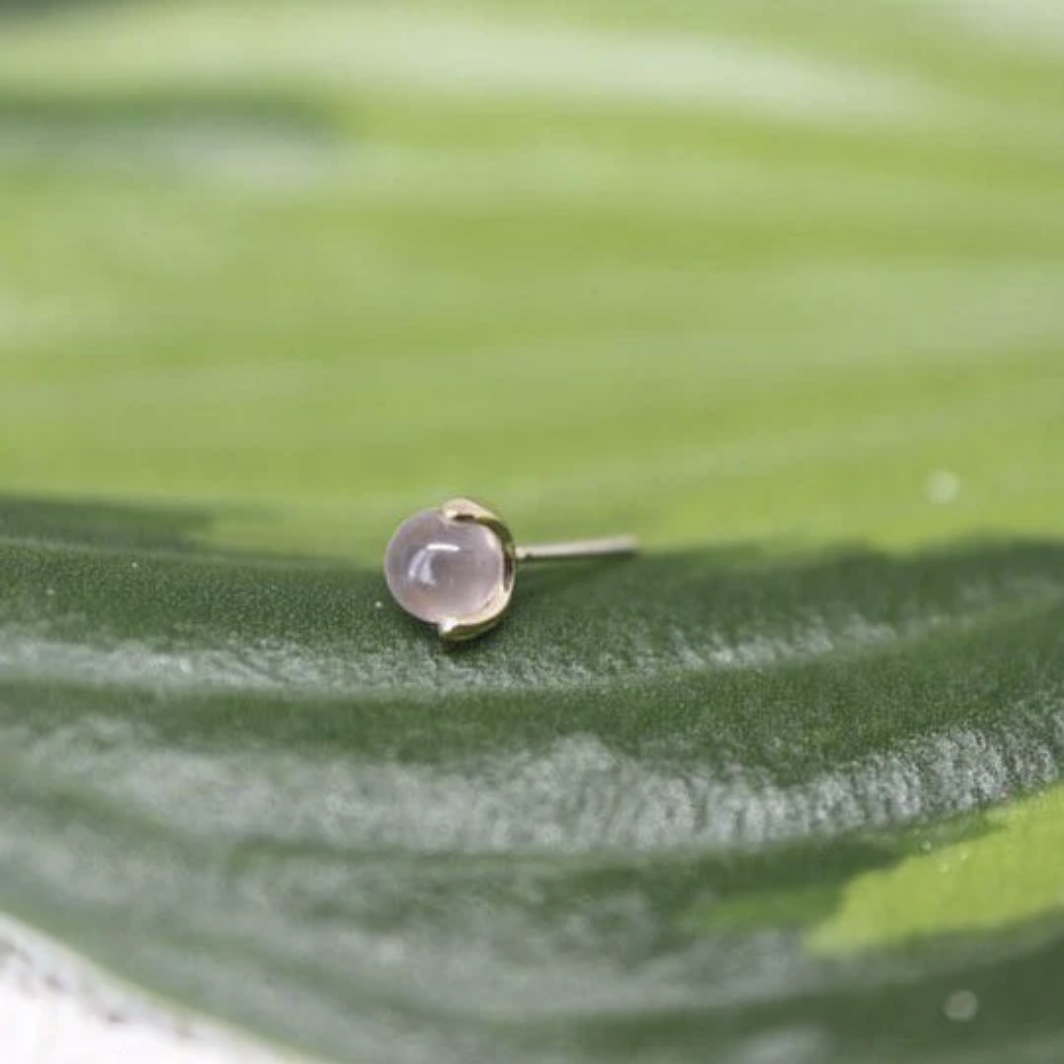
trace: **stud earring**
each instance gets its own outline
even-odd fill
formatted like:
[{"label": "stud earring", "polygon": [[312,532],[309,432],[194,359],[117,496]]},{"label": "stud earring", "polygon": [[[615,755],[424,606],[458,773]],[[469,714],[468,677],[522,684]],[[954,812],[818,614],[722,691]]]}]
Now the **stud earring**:
[{"label": "stud earring", "polygon": [[483,634],[499,623],[511,602],[519,562],[558,561],[636,554],[638,542],[629,536],[589,541],[526,547],[518,547],[509,528],[497,514],[470,499],[453,499],[438,510],[422,511],[402,523],[387,547],[384,566],[387,585],[398,604],[414,617],[436,626],[439,636],[447,642],[465,641]]}]

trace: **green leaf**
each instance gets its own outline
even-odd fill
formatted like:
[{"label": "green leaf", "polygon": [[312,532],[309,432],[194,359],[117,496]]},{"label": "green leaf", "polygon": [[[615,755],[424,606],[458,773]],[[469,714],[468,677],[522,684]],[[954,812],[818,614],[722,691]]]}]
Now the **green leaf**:
[{"label": "green leaf", "polygon": [[[707,551],[525,573],[518,607],[502,630],[475,646],[450,651],[383,601],[380,576],[327,563],[206,553],[181,538],[202,516],[10,502],[1,510],[0,723],[3,751],[0,906],[145,988],[334,1060],[474,1059],[608,1061],[650,1051],[672,1060],[745,1059],[768,1043],[824,1060],[851,1060],[873,1036],[878,1059],[978,1059],[1063,1048],[1053,987],[1064,956],[1064,863],[1059,860],[1059,790],[987,815],[977,811],[1057,778],[1064,759],[1064,550],[1050,543],[991,543],[900,557],[860,550],[785,558]],[[942,1013],[959,987],[979,1004],[969,1024]]]},{"label": "green leaf", "polygon": [[[832,952],[914,940],[937,934],[966,932],[1013,925],[1058,913],[1064,906],[1061,856],[1064,852],[1064,788],[1058,788],[986,815],[983,835],[937,849],[928,844],[926,853],[906,859],[893,868],[860,877],[849,885],[841,909],[814,931],[811,943],[813,949]],[[1004,874],[1010,868],[1022,869],[1021,875]]]},{"label": "green leaf", "polygon": [[[0,19],[0,911],[163,1000],[342,1064],[480,1062],[806,1064],[1055,1061],[1063,1057],[1064,861],[1059,859],[1064,747],[1064,302],[1064,154],[1059,19],[1045,1],[840,5],[612,0],[342,4],[330,0],[83,3],[9,4]],[[498,505],[522,540],[635,532],[649,548],[639,561],[522,573],[513,617],[485,642],[449,652],[388,602],[377,568],[385,538],[405,515],[462,492]]]}]

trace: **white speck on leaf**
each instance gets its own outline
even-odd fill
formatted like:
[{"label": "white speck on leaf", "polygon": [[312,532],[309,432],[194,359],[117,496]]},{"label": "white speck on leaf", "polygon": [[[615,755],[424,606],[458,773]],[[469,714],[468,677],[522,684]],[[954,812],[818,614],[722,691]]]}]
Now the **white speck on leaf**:
[{"label": "white speck on leaf", "polygon": [[929,502],[938,505],[944,505],[954,502],[959,495],[961,484],[960,478],[953,471],[940,469],[931,473],[925,484],[925,494]]},{"label": "white speck on leaf", "polygon": [[979,999],[971,990],[958,990],[948,997],[943,1007],[944,1015],[953,1022],[969,1022],[975,1018],[979,1009]]}]

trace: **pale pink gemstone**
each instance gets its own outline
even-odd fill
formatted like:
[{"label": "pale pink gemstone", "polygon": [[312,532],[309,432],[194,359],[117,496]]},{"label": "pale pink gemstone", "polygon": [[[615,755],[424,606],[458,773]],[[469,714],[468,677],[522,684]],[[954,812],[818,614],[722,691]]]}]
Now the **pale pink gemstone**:
[{"label": "pale pink gemstone", "polygon": [[403,609],[422,620],[436,624],[449,619],[461,620],[478,614],[503,587],[505,579],[505,558],[502,542],[492,530],[476,523],[450,520],[437,510],[420,512],[402,524],[388,545],[385,560],[385,576],[392,594]]}]

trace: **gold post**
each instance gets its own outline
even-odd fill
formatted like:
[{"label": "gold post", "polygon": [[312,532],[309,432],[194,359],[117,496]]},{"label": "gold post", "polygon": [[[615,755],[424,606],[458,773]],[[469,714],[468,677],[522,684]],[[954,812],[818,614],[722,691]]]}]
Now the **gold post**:
[{"label": "gold post", "polygon": [[584,541],[516,547],[516,559],[520,562],[580,560],[589,558],[633,555],[639,552],[639,542],[634,536],[620,536],[612,538]]}]

